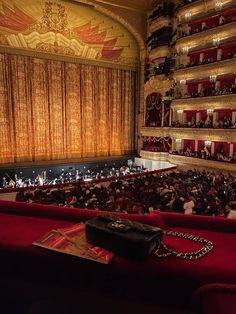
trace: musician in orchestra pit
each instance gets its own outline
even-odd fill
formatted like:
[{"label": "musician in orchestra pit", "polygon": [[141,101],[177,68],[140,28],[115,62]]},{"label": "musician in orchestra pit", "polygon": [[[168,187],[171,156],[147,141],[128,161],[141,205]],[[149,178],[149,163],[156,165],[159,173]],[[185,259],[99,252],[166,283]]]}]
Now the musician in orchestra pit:
[{"label": "musician in orchestra pit", "polygon": [[8,188],[9,186],[9,184],[6,178],[7,177],[3,177],[2,184],[3,189],[4,188]]}]

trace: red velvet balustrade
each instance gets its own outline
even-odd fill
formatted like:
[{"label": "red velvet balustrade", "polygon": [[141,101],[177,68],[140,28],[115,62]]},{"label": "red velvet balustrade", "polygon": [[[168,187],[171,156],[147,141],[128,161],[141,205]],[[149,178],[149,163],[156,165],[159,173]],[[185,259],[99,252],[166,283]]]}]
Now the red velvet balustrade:
[{"label": "red velvet balustrade", "polygon": [[163,137],[165,138],[159,137],[144,137],[143,140],[143,150],[155,152],[169,152],[171,149],[172,143],[172,139],[168,137]]},{"label": "red velvet balustrade", "polygon": [[161,94],[157,93],[153,93],[149,95],[148,95],[146,99],[146,109],[145,126],[159,127],[161,126],[162,118],[162,101]]}]

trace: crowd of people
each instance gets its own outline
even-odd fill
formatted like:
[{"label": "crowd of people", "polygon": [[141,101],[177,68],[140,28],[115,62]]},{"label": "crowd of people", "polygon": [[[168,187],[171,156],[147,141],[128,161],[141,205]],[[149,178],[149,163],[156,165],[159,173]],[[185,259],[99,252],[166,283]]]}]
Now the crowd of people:
[{"label": "crowd of people", "polygon": [[38,187],[34,190],[18,192],[16,196],[16,201],[74,207],[108,211],[141,214],[148,214],[154,210],[165,211],[171,211],[180,213],[217,216],[223,216],[231,218],[236,218],[236,178],[230,174],[225,174],[218,172],[213,172],[194,170],[186,171],[171,171],[143,176],[120,179],[109,182],[96,184],[89,183],[72,187],[44,190],[43,187]]},{"label": "crowd of people", "polygon": [[174,127],[183,128],[181,127],[194,128],[236,128],[236,120],[233,124],[232,121],[232,119],[227,115],[224,116],[223,119],[218,119],[218,120],[213,122],[213,120],[208,114],[206,118],[207,119],[200,119],[197,123],[195,118],[193,115],[192,119],[181,124],[179,120],[173,121],[171,126]]},{"label": "crowd of people", "polygon": [[231,17],[230,19],[226,19],[223,15],[220,15],[218,19],[218,23],[216,20],[215,22],[210,24],[211,25],[207,25],[206,22],[203,22],[197,26],[193,27],[195,28],[188,27],[190,28],[186,31],[181,31],[180,27],[177,28],[177,30],[179,35],[178,39],[179,38],[185,37],[190,35],[208,30],[218,26],[226,24],[232,22],[234,22],[236,18],[236,15]]},{"label": "crowd of people", "polygon": [[187,93],[183,95],[181,91],[175,91],[175,97],[176,99],[181,98],[191,98],[202,97],[215,96],[232,94],[236,94],[236,84],[231,84],[233,85],[228,84],[224,84],[224,87],[222,88],[215,89],[215,85],[213,83],[212,85],[207,88],[208,89],[203,89],[199,92],[197,92]]},{"label": "crowd of people", "polygon": [[178,151],[171,151],[168,153],[175,155],[179,155],[189,157],[204,159],[219,161],[225,162],[236,163],[236,152],[232,155],[234,156],[229,156],[229,154],[226,154],[221,148],[218,153],[214,154],[211,153],[208,147],[204,145],[200,151],[195,151],[191,148],[193,147],[187,146],[187,148],[185,150],[181,149]]},{"label": "crowd of people", "polygon": [[177,69],[179,69],[191,67],[201,65],[207,64],[219,61],[235,58],[236,56],[236,50],[230,50],[226,56],[224,56],[222,52],[222,54],[220,60],[216,60],[212,57],[207,58],[202,61],[192,61],[185,65],[182,62]]}]

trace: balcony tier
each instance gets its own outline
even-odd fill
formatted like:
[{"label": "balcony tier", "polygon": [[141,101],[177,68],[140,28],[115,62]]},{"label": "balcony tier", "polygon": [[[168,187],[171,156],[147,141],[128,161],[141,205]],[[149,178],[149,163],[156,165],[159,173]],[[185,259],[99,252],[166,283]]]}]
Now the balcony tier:
[{"label": "balcony tier", "polygon": [[214,96],[205,97],[187,98],[177,99],[173,100],[171,104],[171,108],[174,110],[197,110],[218,109],[236,109],[236,94],[232,94],[228,95],[224,95]]},{"label": "balcony tier", "polygon": [[166,46],[160,46],[158,47],[157,47],[151,50],[149,56],[149,60],[152,61],[156,59],[168,56],[170,53],[170,47]]},{"label": "balcony tier", "polygon": [[[191,21],[198,18],[208,14],[208,13],[212,12],[217,12],[219,11],[215,11],[215,5],[216,1],[214,0],[204,1],[206,0],[201,0],[194,2],[180,8],[178,12],[177,16],[181,22],[185,22],[186,18],[185,17],[186,13],[191,13]],[[235,4],[235,0],[222,0],[222,9],[225,9],[230,6]]]},{"label": "balcony tier", "polygon": [[149,27],[149,31],[152,33],[159,29],[163,27],[168,27],[171,22],[170,18],[168,17],[160,17],[155,19],[150,23]]},{"label": "balcony tier", "polygon": [[230,23],[221,25],[203,32],[196,33],[182,38],[178,39],[175,46],[176,50],[180,53],[181,52],[183,48],[188,47],[188,51],[192,51],[202,49],[213,46],[213,38],[218,38],[220,39],[220,43],[226,42],[230,40],[232,40],[236,38],[235,30],[236,26],[236,21]]},{"label": "balcony tier", "polygon": [[236,130],[234,129],[222,129],[194,128],[172,128],[168,127],[164,128],[146,127],[143,127],[142,129],[141,127],[141,136],[158,137],[170,137],[173,139],[189,139],[213,141],[226,142],[235,142],[236,140]]},{"label": "balcony tier", "polygon": [[[200,80],[208,78],[212,75],[212,76],[217,75],[215,76],[231,75],[229,74],[235,75],[236,71],[236,58],[231,58],[233,59],[229,59],[216,62],[207,64],[200,65],[189,68],[190,67],[180,69],[175,71],[174,76],[175,80],[179,80],[177,81],[184,80],[188,81],[191,80]],[[236,28],[236,23],[235,26]]]},{"label": "balcony tier", "polygon": [[202,169],[208,168],[220,171],[234,172],[235,174],[236,170],[236,164],[224,162],[194,158],[176,155],[172,155],[167,153],[162,153],[150,152],[142,150],[140,152],[140,156],[143,158],[153,160],[163,160],[168,161],[171,163],[182,166],[187,166],[193,168],[197,167],[204,168]]}]

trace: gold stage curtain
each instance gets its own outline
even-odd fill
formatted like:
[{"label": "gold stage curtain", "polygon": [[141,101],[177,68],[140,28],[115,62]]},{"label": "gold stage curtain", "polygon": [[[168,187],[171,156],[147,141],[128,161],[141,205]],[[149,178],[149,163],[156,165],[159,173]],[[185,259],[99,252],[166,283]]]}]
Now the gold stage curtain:
[{"label": "gold stage curtain", "polygon": [[98,66],[43,59],[26,56],[6,54],[1,53],[0,58],[0,120],[1,124],[0,135],[0,163],[9,163],[40,160],[57,160],[87,157],[110,156],[129,154],[134,151],[134,114],[136,75],[135,71],[108,68]]}]

